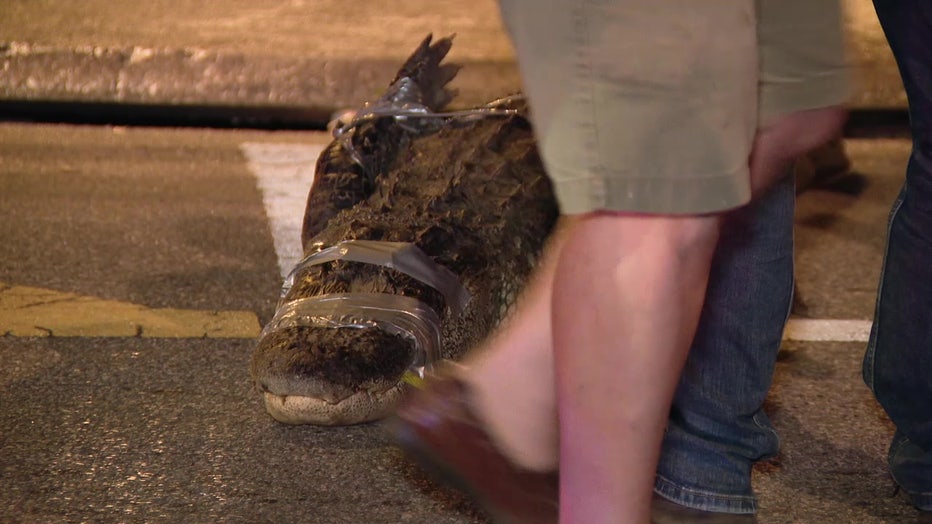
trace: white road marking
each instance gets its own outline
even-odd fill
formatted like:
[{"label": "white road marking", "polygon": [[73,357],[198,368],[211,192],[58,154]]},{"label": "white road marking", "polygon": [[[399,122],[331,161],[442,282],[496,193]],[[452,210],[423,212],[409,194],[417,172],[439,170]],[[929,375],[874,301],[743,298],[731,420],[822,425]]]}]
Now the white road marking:
[{"label": "white road marking", "polygon": [[[271,227],[283,280],[291,269],[303,256],[300,244],[300,234],[305,209],[307,193],[313,180],[316,160],[325,146],[320,144],[244,143],[240,146],[248,161],[248,166],[257,178]],[[864,342],[868,339],[871,322],[866,320],[802,319],[789,319],[784,334],[784,340],[803,341],[825,341]]]},{"label": "white road marking", "polygon": [[307,195],[313,181],[317,158],[326,146],[321,144],[247,143],[243,143],[240,147],[247,159],[249,169],[256,176],[270,224],[282,278],[285,278],[294,266],[303,256],[300,237]]}]

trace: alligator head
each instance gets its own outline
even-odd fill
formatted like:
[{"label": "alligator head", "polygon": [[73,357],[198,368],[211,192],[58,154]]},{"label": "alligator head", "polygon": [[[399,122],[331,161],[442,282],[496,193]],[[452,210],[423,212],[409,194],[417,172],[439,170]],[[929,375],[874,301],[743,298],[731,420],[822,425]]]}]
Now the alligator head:
[{"label": "alligator head", "polygon": [[448,38],[431,45],[429,36],[408,60],[381,100],[358,111],[354,120],[335,132],[335,141],[321,154],[307,204],[302,235],[305,258],[288,277],[277,313],[263,331],[252,357],[251,372],[271,416],[285,423],[339,425],[370,421],[390,414],[406,391],[405,377],[416,376],[439,358],[455,359],[483,340],[501,320],[530,272],[557,217],[557,206],[537,152],[522,100],[509,98],[466,112],[440,113],[452,96],[445,86],[457,72],[455,66],[439,65],[451,46]]}]

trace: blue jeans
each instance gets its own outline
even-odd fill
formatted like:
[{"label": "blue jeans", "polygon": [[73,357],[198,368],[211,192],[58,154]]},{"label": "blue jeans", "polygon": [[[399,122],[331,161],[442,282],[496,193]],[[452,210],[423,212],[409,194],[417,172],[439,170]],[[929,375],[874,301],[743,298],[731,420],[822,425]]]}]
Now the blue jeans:
[{"label": "blue jeans", "polygon": [[894,478],[920,509],[932,511],[932,40],[932,4],[926,0],[874,0],[875,8],[899,67],[908,98],[913,146],[906,173],[906,180],[890,214],[888,237],[873,325],[863,365],[864,379],[897,428],[888,456],[889,467]]},{"label": "blue jeans", "polygon": [[751,486],[751,467],[755,461],[775,454],[779,444],[777,436],[761,407],[769,389],[785,323],[791,306],[793,289],[793,221],[795,190],[792,176],[787,176],[759,200],[729,215],[721,235],[722,241],[714,257],[706,299],[699,326],[673,402],[654,487],[656,494],[682,505],[703,510],[732,513],[752,513],[756,511],[756,501]]}]

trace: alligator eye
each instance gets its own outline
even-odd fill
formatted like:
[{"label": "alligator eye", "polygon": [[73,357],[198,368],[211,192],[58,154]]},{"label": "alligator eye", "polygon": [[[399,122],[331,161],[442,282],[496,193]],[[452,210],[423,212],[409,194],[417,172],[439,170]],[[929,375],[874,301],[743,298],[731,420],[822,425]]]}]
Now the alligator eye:
[{"label": "alligator eye", "polygon": [[358,112],[354,109],[342,109],[333,113],[327,125],[327,131],[333,135],[335,130],[343,128],[352,122]]}]

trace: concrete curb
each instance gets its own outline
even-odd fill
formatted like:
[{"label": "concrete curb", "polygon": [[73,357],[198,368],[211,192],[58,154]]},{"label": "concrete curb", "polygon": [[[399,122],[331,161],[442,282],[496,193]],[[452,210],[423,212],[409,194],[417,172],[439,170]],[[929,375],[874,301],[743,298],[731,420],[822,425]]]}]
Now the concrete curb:
[{"label": "concrete curb", "polygon": [[[338,108],[353,107],[378,97],[396,73],[401,61],[366,57],[361,60],[305,58],[291,58],[212,52],[199,49],[77,47],[70,49],[37,46],[19,42],[0,43],[0,71],[4,72],[0,86],[0,100],[23,102],[33,101],[175,105],[299,107],[328,113]],[[453,104],[458,107],[473,106],[519,90],[520,80],[514,61],[459,61],[463,67],[453,85],[460,93]]]},{"label": "concrete curb", "polygon": [[[267,47],[257,51],[207,49],[200,47],[93,46],[39,45],[21,41],[0,42],[0,117],[48,121],[63,113],[63,104],[69,104],[73,114],[137,114],[137,121],[175,112],[188,112],[191,120],[209,120],[218,114],[231,115],[229,122],[257,121],[290,122],[323,126],[335,110],[356,107],[379,96],[403,61],[397,48],[385,49],[384,55],[327,55],[323,52],[299,54],[275,53]],[[895,63],[881,35],[862,31],[850,46],[854,83],[850,107],[855,111],[903,111],[907,104]],[[452,86],[460,92],[452,104],[455,109],[471,107],[520,90],[520,79],[515,60],[490,53],[469,53],[466,58],[450,60],[463,66]],[[162,120],[177,122],[185,119],[173,115]],[[89,121],[84,115],[77,120]]]}]

